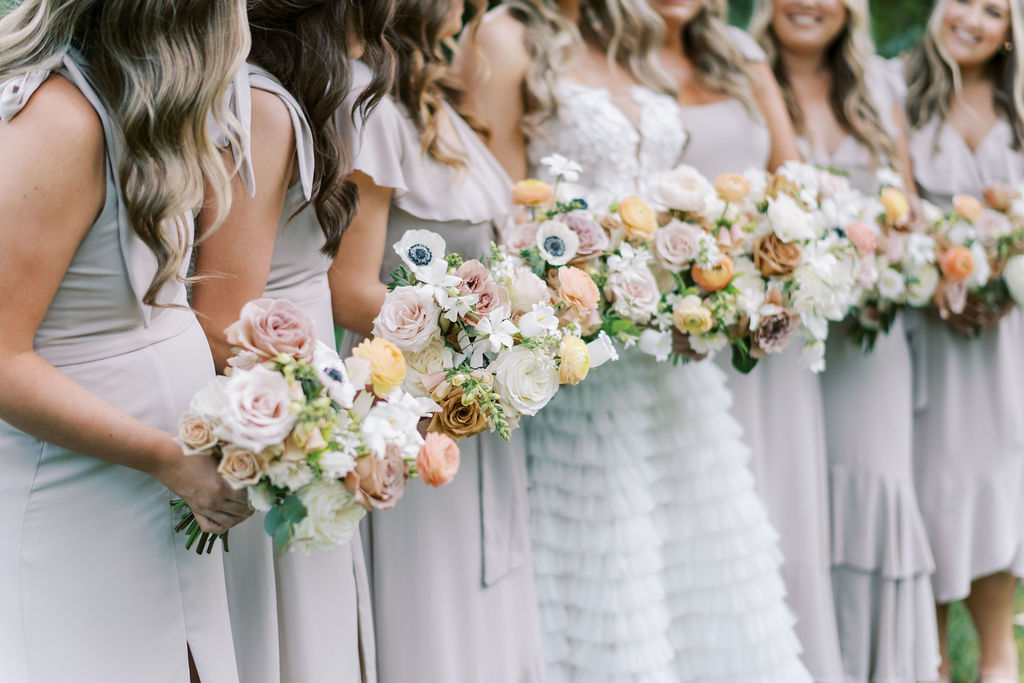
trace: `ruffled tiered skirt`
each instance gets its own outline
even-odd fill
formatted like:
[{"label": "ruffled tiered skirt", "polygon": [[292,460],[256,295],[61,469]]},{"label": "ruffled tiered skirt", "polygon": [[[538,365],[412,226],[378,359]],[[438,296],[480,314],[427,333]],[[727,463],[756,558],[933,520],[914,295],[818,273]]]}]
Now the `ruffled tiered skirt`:
[{"label": "ruffled tiered skirt", "polygon": [[822,382],[828,449],[831,510],[831,548],[833,593],[846,677],[850,683],[877,681],[908,683],[937,680],[940,659],[935,611],[931,580],[934,564],[914,487],[912,461],[912,402],[910,356],[902,319],[898,319],[888,335],[880,335],[872,352],[866,354],[850,341],[847,326],[838,326],[833,332]]},{"label": "ruffled tiered skirt", "polygon": [[709,362],[675,367],[631,352],[620,361],[595,370],[583,385],[560,392],[546,410],[526,425],[531,484],[531,504],[535,569],[550,683],[659,683],[731,681],[793,683],[811,680],[797,658],[800,647],[793,632],[793,616],[785,605],[775,534],[756,495],[747,463],[750,453],[740,439],[740,429],[728,412],[730,400],[721,371]]}]

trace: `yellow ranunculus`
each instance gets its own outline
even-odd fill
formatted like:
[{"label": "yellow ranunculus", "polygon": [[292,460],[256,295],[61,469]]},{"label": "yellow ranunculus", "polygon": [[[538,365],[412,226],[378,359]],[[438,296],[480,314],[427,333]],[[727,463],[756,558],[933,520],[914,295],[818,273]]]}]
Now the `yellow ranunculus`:
[{"label": "yellow ranunculus", "polygon": [[711,311],[704,306],[700,298],[695,296],[688,296],[674,308],[672,316],[673,323],[678,330],[684,334],[697,335],[708,333],[713,325],[713,316]]},{"label": "yellow ranunculus", "polygon": [[749,193],[751,188],[749,182],[744,176],[734,173],[728,173],[717,176],[714,184],[714,188],[722,199],[728,202],[738,202],[744,199]]},{"label": "yellow ranunculus", "polygon": [[514,203],[531,207],[540,207],[549,204],[552,200],[554,196],[553,188],[545,182],[535,179],[527,179],[518,182],[513,186],[512,193],[512,199]]},{"label": "yellow ranunculus", "polygon": [[402,384],[406,373],[406,364],[402,352],[391,342],[382,338],[366,339],[353,349],[353,355],[370,363],[370,373],[374,393],[379,397],[383,397]]},{"label": "yellow ranunculus", "polygon": [[910,210],[908,202],[904,194],[895,188],[891,187],[886,187],[881,193],[880,200],[885,210],[887,219],[892,225],[898,225],[902,223],[908,215]]},{"label": "yellow ranunculus", "polygon": [[970,195],[956,195],[953,199],[954,210],[962,217],[972,223],[976,222],[980,217],[984,211],[984,207],[978,199]]},{"label": "yellow ranunculus", "polygon": [[576,385],[587,376],[590,366],[590,356],[586,343],[576,335],[566,335],[561,341],[559,353],[560,357],[559,372],[559,379],[562,384],[569,384]]},{"label": "yellow ranunculus", "polygon": [[618,211],[621,220],[626,230],[627,236],[631,239],[646,241],[653,239],[658,227],[656,214],[647,203],[635,196],[626,197],[620,204]]}]

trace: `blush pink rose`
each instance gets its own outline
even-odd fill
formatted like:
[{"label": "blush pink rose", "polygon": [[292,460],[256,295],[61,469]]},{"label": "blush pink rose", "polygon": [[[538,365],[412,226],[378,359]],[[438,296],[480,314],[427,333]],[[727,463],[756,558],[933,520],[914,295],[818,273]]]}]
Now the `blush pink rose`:
[{"label": "blush pink rose", "polygon": [[1004,235],[1009,234],[1013,229],[1008,217],[1002,213],[988,209],[984,209],[981,213],[974,224],[980,238],[986,242],[993,241]]},{"label": "blush pink rose", "polygon": [[568,226],[579,238],[579,244],[574,262],[590,260],[599,256],[607,249],[610,243],[608,235],[601,226],[583,214],[576,212],[560,215],[558,219]]},{"label": "blush pink rose", "polygon": [[242,309],[239,319],[225,330],[228,342],[265,360],[273,359],[281,353],[300,360],[311,360],[316,342],[314,323],[311,317],[285,299],[258,299],[248,302]]},{"label": "blush pink rose", "polygon": [[389,445],[383,457],[379,458],[374,455],[366,455],[357,459],[356,466],[345,478],[345,485],[358,503],[368,510],[380,510],[393,508],[404,494],[407,472],[404,460],[396,447]]},{"label": "blush pink rose", "polygon": [[874,233],[869,226],[861,222],[853,222],[848,225],[845,230],[847,236],[861,255],[867,255],[875,252],[877,248],[877,244]]},{"label": "blush pink rose", "polygon": [[566,303],[573,307],[582,315],[596,308],[600,299],[600,292],[592,279],[584,270],[571,266],[558,268],[557,275],[558,289],[561,297]]},{"label": "blush pink rose", "polygon": [[396,288],[387,294],[379,314],[374,320],[373,335],[390,340],[402,351],[413,353],[423,350],[435,336],[440,334],[438,320],[440,312],[429,289],[405,286]]},{"label": "blush pink rose", "polygon": [[531,222],[520,225],[512,225],[506,229],[503,236],[505,245],[516,252],[533,247],[536,243],[536,235],[539,228],[539,223]]},{"label": "blush pink rose", "polygon": [[654,239],[654,254],[660,264],[669,271],[678,273],[687,268],[698,255],[702,230],[698,226],[674,220],[656,232]]},{"label": "blush pink rose", "polygon": [[291,411],[292,391],[288,381],[279,373],[269,370],[261,365],[249,371],[235,371],[224,385],[224,407],[221,413],[222,422],[215,432],[218,438],[256,452],[282,444],[291,431],[297,416]]},{"label": "blush pink rose", "polygon": [[647,322],[656,311],[661,295],[656,280],[650,270],[645,268],[633,268],[613,273],[609,276],[606,291],[613,303],[613,309],[623,317],[639,323]]},{"label": "blush pink rose", "polygon": [[454,440],[446,434],[435,432],[429,432],[417,456],[417,471],[425,483],[433,487],[440,487],[450,482],[457,474],[460,464],[460,449]]},{"label": "blush pink rose", "polygon": [[495,283],[488,269],[479,260],[466,260],[454,274],[463,280],[456,287],[462,295],[477,295],[476,312],[482,316],[486,316],[493,310],[500,307],[509,305],[509,296],[506,290]]}]

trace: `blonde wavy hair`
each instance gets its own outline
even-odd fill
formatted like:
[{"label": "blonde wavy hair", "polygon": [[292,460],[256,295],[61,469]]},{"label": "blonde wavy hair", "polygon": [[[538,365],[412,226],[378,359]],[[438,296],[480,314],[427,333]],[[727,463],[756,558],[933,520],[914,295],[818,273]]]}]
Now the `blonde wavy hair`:
[{"label": "blonde wavy hair", "polygon": [[702,8],[682,29],[682,39],[685,55],[692,63],[697,83],[706,89],[742,102],[751,113],[759,112],[753,93],[753,84],[746,70],[746,58],[730,37],[727,22],[728,10],[726,0],[704,0]]},{"label": "blonde wavy hair", "polygon": [[[874,163],[879,163],[881,159],[895,160],[895,144],[883,121],[882,116],[868,89],[867,83],[869,64],[876,54],[875,46],[870,31],[870,17],[867,0],[843,0],[847,16],[846,24],[839,35],[826,51],[826,61],[832,78],[829,104],[839,125],[870,151]],[[780,55],[782,47],[773,26],[773,0],[757,0],[750,26],[751,35],[765,51],[785,98],[790,117],[798,133],[806,134],[804,114],[792,91],[788,74]]]},{"label": "blonde wavy hair", "polygon": [[[484,132],[484,127],[463,108],[464,93],[461,84],[451,71],[448,55],[457,51],[456,41],[440,37],[448,22],[452,6],[451,0],[396,0],[395,14],[389,37],[394,48],[396,59],[396,72],[391,94],[406,110],[420,134],[423,153],[440,162],[453,167],[464,168],[465,160],[460,153],[444,141],[439,128],[444,103],[448,101],[478,132]],[[472,31],[486,10],[486,0],[466,0],[466,4],[475,12],[467,29]]]},{"label": "blonde wavy hair", "polygon": [[503,4],[511,16],[524,25],[527,50],[531,59],[524,83],[525,114],[520,125],[529,138],[537,135],[542,122],[557,114],[556,82],[589,43],[605,51],[609,63],[622,67],[637,81],[657,91],[675,95],[676,86],[658,64],[657,54],[663,43],[664,23],[646,0],[580,0],[580,24],[573,24],[560,10],[557,0],[509,0]]},{"label": "blonde wavy hair", "polygon": [[33,70],[59,70],[70,49],[82,54],[90,80],[107,110],[116,132],[122,136],[124,151],[117,173],[131,229],[157,257],[157,271],[142,300],[153,306],[162,287],[177,277],[189,251],[185,213],[202,205],[208,184],[217,210],[212,226],[220,226],[230,209],[232,175],[207,131],[207,117],[211,110],[224,129],[237,136],[238,124],[225,109],[223,96],[233,76],[244,61],[250,42],[244,0],[26,0],[0,21],[0,81]]},{"label": "blonde wavy hair", "polygon": [[[961,93],[962,87],[960,68],[941,44],[941,31],[948,0],[937,0],[930,17],[922,43],[911,52],[906,62],[906,74],[908,89],[906,109],[910,125],[915,128],[923,127],[933,116],[938,116],[944,121],[949,113],[952,99]],[[1010,12],[1010,39],[1014,47],[1008,52],[999,50],[989,64],[994,86],[994,103],[997,110],[1005,116],[1014,133],[1014,148],[1020,152],[1024,143],[1024,7],[1021,0],[1009,0]]]}]

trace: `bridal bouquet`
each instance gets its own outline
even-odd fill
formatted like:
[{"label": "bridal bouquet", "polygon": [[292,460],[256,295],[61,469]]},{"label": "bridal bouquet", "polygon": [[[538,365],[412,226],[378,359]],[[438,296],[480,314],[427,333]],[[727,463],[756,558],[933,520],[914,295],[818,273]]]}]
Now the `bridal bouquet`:
[{"label": "bridal bouquet", "polygon": [[[436,434],[424,439],[416,429],[419,421],[438,409],[432,400],[414,397],[401,388],[406,373],[404,355],[384,338],[364,341],[344,363],[335,351],[316,340],[312,319],[286,300],[258,299],[244,305],[239,320],[227,329],[227,339],[237,347],[228,375],[216,377],[192,399],[189,410],[180,417],[178,441],[186,455],[216,455],[219,459],[218,472],[236,489],[246,488],[253,508],[266,512],[265,526],[279,552],[294,544],[307,552],[314,548],[325,550],[349,541],[367,510],[392,508],[403,494],[407,478],[418,475],[427,483],[438,487],[454,477],[459,463],[458,447],[448,438]],[[186,513],[178,529],[188,531],[187,548],[198,540],[197,552],[214,547],[213,536],[202,532],[182,500],[174,505]]]},{"label": "bridal bouquet", "polygon": [[[599,341],[588,345],[580,336],[581,323],[597,300],[596,288],[587,274],[577,268],[563,267],[555,274],[555,297],[549,283],[511,259],[495,245],[483,261],[446,252],[446,243],[440,235],[426,230],[410,230],[394,248],[405,264],[393,273],[390,290],[372,329],[377,338],[388,340],[403,353],[408,369],[403,387],[413,395],[431,398],[441,406],[432,419],[427,431],[443,433],[458,439],[494,429],[507,441],[522,415],[533,415],[545,407],[562,385],[580,383],[590,370],[613,358],[613,349]],[[556,261],[567,255],[570,246],[550,226],[537,237]]]}]

